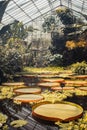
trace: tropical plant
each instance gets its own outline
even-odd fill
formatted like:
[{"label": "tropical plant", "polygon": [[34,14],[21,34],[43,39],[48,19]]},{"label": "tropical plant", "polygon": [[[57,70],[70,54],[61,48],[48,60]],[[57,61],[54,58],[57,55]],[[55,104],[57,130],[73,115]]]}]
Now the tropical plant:
[{"label": "tropical plant", "polygon": [[60,19],[64,25],[74,24],[76,22],[76,18],[77,17],[73,16],[73,11],[72,13],[71,9],[68,8],[63,6],[59,6],[61,7],[57,8],[56,13],[57,11],[57,15],[61,18]]},{"label": "tropical plant", "polygon": [[14,74],[14,72],[22,71],[21,70],[23,66],[22,59],[22,57],[20,53],[15,50],[17,49],[8,49],[10,50],[6,52],[4,49],[3,49],[5,52],[6,53],[2,59],[3,59],[2,62],[4,64],[0,65],[0,67],[3,71],[4,72],[7,74]]},{"label": "tropical plant", "polygon": [[[9,75],[9,77],[11,77],[10,75],[14,74],[14,73],[22,70],[23,66],[23,58],[25,51],[26,53],[27,43],[23,40],[27,37],[28,33],[28,28],[24,27],[23,23],[18,21],[14,21],[14,22],[2,28],[0,32],[1,34],[0,36],[2,41],[2,45],[0,47],[0,69],[2,72],[4,76],[8,77],[7,75]],[[1,81],[5,78],[2,79],[1,77],[4,77],[2,76],[0,76],[0,78],[1,82],[3,82]]]},{"label": "tropical plant", "polygon": [[87,64],[84,60],[83,62],[78,62],[74,64],[71,65],[71,69],[72,69],[74,73],[79,74],[87,74]]},{"label": "tropical plant", "polygon": [[18,38],[24,40],[28,35],[28,28],[26,27],[24,27],[23,23],[18,21],[14,21],[14,22],[10,24],[3,27],[0,32],[1,33],[0,37],[2,41],[2,44],[6,44],[10,37],[11,38]]},{"label": "tropical plant", "polygon": [[2,113],[0,113],[0,130],[8,130],[8,125],[6,125],[8,117],[4,114]]},{"label": "tropical plant", "polygon": [[18,43],[15,43],[15,46],[12,42],[10,46],[7,44],[5,45],[7,46],[0,46],[0,51],[1,49],[0,54],[0,59],[1,57],[0,62],[0,70],[2,70],[3,75],[1,75],[3,79],[0,80],[4,80],[3,76],[6,76],[6,78],[8,74],[9,76],[15,73],[16,72],[18,72],[22,70],[23,66],[23,49],[25,48],[21,48],[22,44],[21,45],[18,41]]},{"label": "tropical plant", "polygon": [[44,32],[48,32],[53,30],[55,27],[55,21],[56,23],[55,18],[54,16],[50,16],[48,17],[47,17],[42,25]]},{"label": "tropical plant", "polygon": [[75,48],[76,46],[75,42],[73,41],[67,41],[66,43],[66,47],[70,50]]},{"label": "tropical plant", "polygon": [[27,121],[23,120],[15,120],[13,121],[9,124],[15,128],[21,127],[27,124]]},{"label": "tropical plant", "polygon": [[73,41],[75,40],[68,41],[66,42],[66,46],[69,50],[71,49],[78,48],[76,47],[80,48],[83,47],[81,48],[85,48],[87,45],[87,43],[85,39],[81,39],[80,37],[79,41]]},{"label": "tropical plant", "polygon": [[65,35],[76,31],[81,29],[81,26],[77,27],[79,26],[75,26],[73,25],[78,23],[79,24],[80,23],[81,24],[84,22],[80,19],[78,20],[74,14],[73,16],[73,11],[69,8],[62,6],[61,6],[57,8],[56,11],[57,15],[60,19],[63,25],[65,25],[64,29],[63,30],[63,31]]},{"label": "tropical plant", "polygon": [[62,62],[63,64],[62,59],[62,55],[58,54],[53,54],[55,55],[50,55],[47,59],[49,67],[50,66],[62,66]]}]

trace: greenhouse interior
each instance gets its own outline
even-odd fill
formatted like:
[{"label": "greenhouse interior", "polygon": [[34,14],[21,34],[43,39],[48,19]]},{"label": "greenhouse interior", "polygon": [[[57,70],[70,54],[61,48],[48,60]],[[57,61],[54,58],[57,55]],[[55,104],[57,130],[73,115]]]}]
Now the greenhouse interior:
[{"label": "greenhouse interior", "polygon": [[87,0],[0,0],[0,130],[87,130]]}]

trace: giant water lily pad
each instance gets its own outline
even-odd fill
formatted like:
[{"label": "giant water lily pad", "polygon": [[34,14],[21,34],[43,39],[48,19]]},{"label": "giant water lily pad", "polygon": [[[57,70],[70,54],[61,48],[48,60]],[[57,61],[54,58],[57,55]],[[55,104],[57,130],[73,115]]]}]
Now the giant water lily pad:
[{"label": "giant water lily pad", "polygon": [[58,74],[38,74],[38,78],[53,78],[56,77],[54,78],[58,77]]},{"label": "giant water lily pad", "polygon": [[74,78],[81,79],[87,79],[87,75],[78,75],[74,76]]},{"label": "giant water lily pad", "polygon": [[76,81],[72,80],[65,80],[66,85],[70,85],[68,84],[72,85],[71,84],[75,86],[86,86],[87,85],[87,81],[82,81],[84,80],[80,81],[82,80],[74,80]]},{"label": "giant water lily pad", "polygon": [[2,84],[4,86],[21,86],[26,84],[23,82],[7,82]]},{"label": "giant water lily pad", "polygon": [[43,120],[52,121],[59,121],[57,120],[62,121],[68,121],[73,120],[78,118],[82,115],[83,111],[83,108],[80,106],[76,104],[68,102],[58,102],[60,103],[51,104],[53,103],[40,104],[33,107],[33,111],[32,113],[34,117],[35,115],[35,117]]},{"label": "giant water lily pad", "polygon": [[39,101],[43,99],[43,96],[42,95],[30,94],[21,94],[23,95],[16,96],[14,99],[14,101],[25,102],[23,103],[35,102]]},{"label": "giant water lily pad", "polygon": [[56,91],[59,90],[59,91],[63,89],[64,90],[74,90],[74,87],[62,87],[64,88],[60,87],[52,87],[51,89]]},{"label": "giant water lily pad", "polygon": [[63,74],[59,74],[59,77],[62,78],[70,78],[71,79],[73,75],[74,74],[69,74],[65,73]]},{"label": "giant water lily pad", "polygon": [[41,88],[37,87],[39,88],[32,87],[30,88],[19,88],[14,90],[15,93],[24,94],[31,94],[40,93],[41,92]]},{"label": "giant water lily pad", "polygon": [[87,91],[87,87],[79,87],[80,90]]},{"label": "giant water lily pad", "polygon": [[50,82],[44,82],[42,83],[38,83],[38,86],[43,87],[47,87],[47,88],[60,86],[60,83]]},{"label": "giant water lily pad", "polygon": [[60,78],[45,78],[43,79],[42,80],[42,81],[49,82],[56,82],[60,83],[64,82],[64,79]]}]

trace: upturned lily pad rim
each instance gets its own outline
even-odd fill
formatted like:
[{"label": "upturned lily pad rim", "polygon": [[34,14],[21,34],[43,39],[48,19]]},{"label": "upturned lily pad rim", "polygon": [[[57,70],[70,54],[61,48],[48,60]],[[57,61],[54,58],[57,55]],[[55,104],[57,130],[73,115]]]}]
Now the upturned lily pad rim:
[{"label": "upturned lily pad rim", "polygon": [[[45,102],[41,102],[36,104],[32,107],[32,115],[36,117],[38,119],[40,119],[44,121],[49,121],[54,122],[59,121],[64,122],[71,121],[77,119],[81,117],[83,113],[83,109],[80,105],[70,102],[62,101],[64,102],[57,102],[53,103],[48,101],[43,101]],[[58,103],[71,105],[74,106],[75,106],[81,110],[82,111],[81,114],[77,115],[76,116],[67,118],[63,120],[63,119],[56,117],[58,118],[51,117],[53,118],[49,117],[42,116],[38,114],[37,114],[34,112],[35,108],[39,107],[40,105],[49,104],[58,104]]]}]

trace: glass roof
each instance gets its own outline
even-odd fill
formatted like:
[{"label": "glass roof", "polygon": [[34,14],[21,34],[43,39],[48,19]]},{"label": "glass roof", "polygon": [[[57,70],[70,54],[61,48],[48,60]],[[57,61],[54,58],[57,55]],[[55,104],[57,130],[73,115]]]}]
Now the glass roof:
[{"label": "glass roof", "polygon": [[[42,20],[44,20],[46,16],[46,14],[53,14],[57,7],[61,5],[71,8],[73,10],[74,10],[75,13],[78,17],[78,13],[79,11],[80,15],[82,14],[86,16],[87,19],[87,0],[4,0],[2,1],[6,2],[10,1],[9,2],[6,8],[3,16],[1,21],[1,25],[3,25],[3,26],[13,22],[14,20],[21,21],[26,25],[30,23],[31,22],[35,21],[35,19],[39,18],[40,16]],[[3,8],[3,6],[1,6],[0,9],[1,11]],[[1,3],[2,0],[0,0]]]}]

